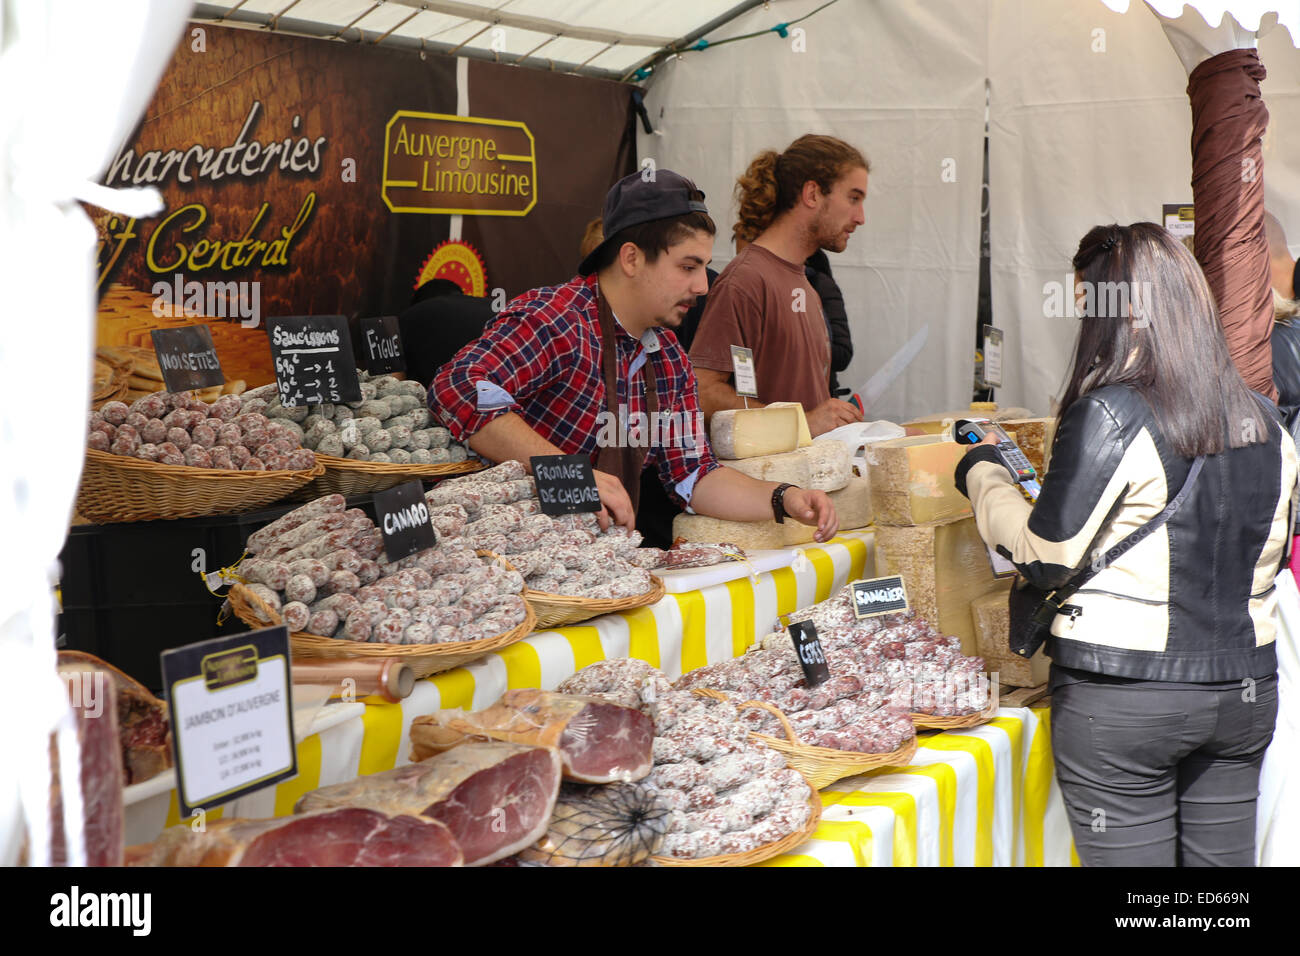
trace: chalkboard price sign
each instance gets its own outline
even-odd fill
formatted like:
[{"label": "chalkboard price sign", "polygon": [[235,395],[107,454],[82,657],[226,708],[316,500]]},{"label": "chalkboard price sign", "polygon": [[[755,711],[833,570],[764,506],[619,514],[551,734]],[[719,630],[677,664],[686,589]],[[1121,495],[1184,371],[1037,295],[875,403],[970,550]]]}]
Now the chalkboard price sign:
[{"label": "chalkboard price sign", "polygon": [[268,318],[267,328],[281,403],[287,407],[316,404],[357,402],[361,400],[360,386],[346,317],[341,316],[299,316]]},{"label": "chalkboard price sign", "polygon": [[853,599],[853,608],[856,618],[861,619],[888,613],[904,612],[909,608],[905,584],[902,577],[896,575],[882,578],[852,581],[850,586]]},{"label": "chalkboard price sign", "polygon": [[403,352],[397,316],[386,316],[362,318],[359,323],[362,341],[360,366],[373,375],[406,371],[407,367]]},{"label": "chalkboard price sign", "polygon": [[552,456],[534,456],[530,459],[536,484],[542,512],[549,515],[558,515],[585,512],[599,512],[602,506],[589,459],[583,455],[556,455]]},{"label": "chalkboard price sign", "polygon": [[790,623],[789,631],[808,686],[814,686],[827,680],[830,676],[829,668],[813,622],[808,620]]},{"label": "chalkboard price sign", "polygon": [[188,326],[151,330],[151,337],[166,389],[170,392],[181,392],[223,385],[225,380],[209,328],[205,323]]},{"label": "chalkboard price sign", "polygon": [[382,534],[386,555],[391,563],[438,545],[421,481],[406,482],[388,490],[375,493],[373,497],[376,513],[376,520]]}]

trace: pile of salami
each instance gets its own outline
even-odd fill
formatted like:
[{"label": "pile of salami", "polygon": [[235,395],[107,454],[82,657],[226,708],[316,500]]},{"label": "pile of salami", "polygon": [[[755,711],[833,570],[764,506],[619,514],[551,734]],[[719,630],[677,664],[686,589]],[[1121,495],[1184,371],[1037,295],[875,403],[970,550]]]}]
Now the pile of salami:
[{"label": "pile of salami", "polygon": [[[814,607],[808,617],[815,625],[832,675],[857,677],[865,691],[880,695],[883,704],[918,714],[952,718],[981,712],[988,705],[990,689],[983,658],[963,656],[958,638],[943,635],[914,613],[884,615],[858,621],[853,613],[851,592],[846,587],[828,601]],[[789,635],[783,631],[766,636],[761,643],[763,649],[777,649],[794,659]]]},{"label": "pile of salami", "polygon": [[640,710],[654,721],[653,768],[645,781],[658,788],[660,800],[671,810],[660,854],[682,859],[697,859],[749,851],[781,839],[803,828],[810,818],[811,788],[798,772],[787,768],[783,755],[748,738],[749,729],[734,704],[672,689],[664,674],[645,662],[631,658],[596,662],[560,684],[561,692],[597,697]]},{"label": "pile of salami", "polygon": [[[759,699],[771,704],[786,714],[800,741],[809,745],[859,753],[877,754],[893,752],[908,743],[916,735],[912,720],[906,708],[888,705],[879,689],[865,682],[859,672],[847,672],[827,653],[832,677],[818,686],[808,687],[789,637],[782,632],[786,647],[753,651],[735,659],[697,669],[676,682],[676,689],[706,688],[725,692],[736,703]],[[775,716],[759,707],[742,710],[741,721],[754,732],[785,738],[785,733]]]},{"label": "pile of salami", "polygon": [[676,570],[701,568],[744,559],[744,551],[736,545],[724,543],[719,544],[689,543],[678,538],[668,552],[652,548],[660,557],[655,569]]},{"label": "pile of salami", "polygon": [[[480,557],[465,543],[456,539],[391,564],[383,553],[382,534],[363,510],[347,509],[343,495],[333,494],[308,503],[251,535],[246,545],[252,556],[241,564],[238,571],[253,590],[280,615],[291,631],[350,640],[394,644],[426,644],[470,641],[502,634],[524,621],[527,615],[521,575]],[[448,508],[434,509],[433,524],[448,527],[458,519]]]},{"label": "pile of salami", "polygon": [[534,482],[520,461],[508,461],[486,471],[443,481],[426,496],[432,506],[450,509],[462,523],[443,526],[435,519],[437,531],[471,548],[491,551],[503,555],[523,576],[530,590],[583,598],[623,598],[644,594],[654,586],[648,569],[659,565],[663,551],[640,548],[641,534],[613,525],[602,534],[595,513],[550,516],[542,513]]},{"label": "pile of salami", "polygon": [[[784,713],[803,744],[860,753],[877,754],[894,752],[915,737],[913,715],[962,716],[981,712],[988,703],[989,688],[982,659],[963,656],[957,638],[943,636],[916,615],[893,614],[857,621],[848,588],[804,615],[814,623],[832,677],[817,686],[808,686],[788,632],[783,629],[765,637],[758,647],[741,657],[700,668],[683,676],[674,686],[679,690],[703,688],[724,692],[733,702],[765,701]],[[745,708],[740,719],[754,732],[785,738],[785,733],[776,717],[762,708]]]},{"label": "pile of salami", "polygon": [[345,404],[326,404],[285,408],[273,383],[243,394],[243,411],[261,413],[271,419],[295,422],[302,444],[324,455],[374,462],[400,464],[438,464],[464,461],[468,453],[463,446],[452,441],[448,429],[431,425],[425,388],[418,382],[383,376],[370,379],[366,372],[360,372],[362,401]]},{"label": "pile of salami", "polygon": [[247,396],[225,395],[208,405],[186,392],[156,392],[141,398],[129,406],[119,401],[109,402],[89,415],[88,448],[163,464],[225,470],[257,471],[270,470],[310,470],[316,465],[314,452],[303,446],[303,431],[289,420],[267,417],[241,401]]}]

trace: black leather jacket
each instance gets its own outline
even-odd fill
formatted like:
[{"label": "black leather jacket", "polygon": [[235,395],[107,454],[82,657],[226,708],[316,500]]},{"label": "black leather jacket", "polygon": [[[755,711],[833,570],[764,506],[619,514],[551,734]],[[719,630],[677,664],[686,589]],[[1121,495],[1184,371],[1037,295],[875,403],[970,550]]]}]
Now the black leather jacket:
[{"label": "black leather jacket", "polygon": [[1273,379],[1279,394],[1278,405],[1286,410],[1300,408],[1300,319],[1274,323],[1271,334]]},{"label": "black leather jacket", "polygon": [[[1149,680],[1196,683],[1265,677],[1275,673],[1276,592],[1272,581],[1282,567],[1297,476],[1296,450],[1292,438],[1270,415],[1268,440],[1208,457],[1196,485],[1172,519],[1085,584],[1069,602],[1081,609],[1077,616],[1057,615],[1046,650],[1057,665],[1104,674]],[[1069,408],[1059,425],[1041,495],[1032,510],[987,445],[974,448],[957,468],[957,487],[971,498],[980,532],[1034,584],[1046,589],[1062,586],[1085,564],[1158,515],[1185,482],[1191,462],[1171,452],[1140,393],[1126,386],[1107,386],[1089,393]]]}]

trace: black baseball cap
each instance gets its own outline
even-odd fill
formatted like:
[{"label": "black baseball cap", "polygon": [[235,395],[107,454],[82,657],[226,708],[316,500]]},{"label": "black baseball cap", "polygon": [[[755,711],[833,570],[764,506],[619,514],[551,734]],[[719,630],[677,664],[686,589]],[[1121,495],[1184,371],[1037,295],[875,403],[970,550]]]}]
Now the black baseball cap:
[{"label": "black baseball cap", "polygon": [[[629,227],[697,212],[707,214],[709,210],[701,200],[704,194],[691,181],[669,169],[655,169],[636,172],[621,179],[609,191],[605,200],[602,221],[604,240],[579,265],[579,274],[585,276],[595,271],[597,261],[619,232]],[[693,199],[691,195],[698,195],[701,199]]]}]

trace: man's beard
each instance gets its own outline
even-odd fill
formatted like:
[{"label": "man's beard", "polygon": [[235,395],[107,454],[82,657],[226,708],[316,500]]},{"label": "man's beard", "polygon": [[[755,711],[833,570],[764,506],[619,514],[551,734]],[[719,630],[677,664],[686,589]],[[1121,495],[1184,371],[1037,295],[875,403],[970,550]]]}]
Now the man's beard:
[{"label": "man's beard", "polygon": [[844,251],[847,245],[848,238],[842,229],[834,229],[830,226],[829,217],[822,217],[814,220],[810,231],[818,249],[836,253]]},{"label": "man's beard", "polygon": [[[676,305],[667,313],[657,318],[656,324],[662,327],[673,329],[679,328],[683,323],[685,318],[689,311],[685,312],[679,312]],[[689,304],[693,307],[697,301],[693,301]],[[687,303],[682,302],[677,305],[683,305]]]}]

